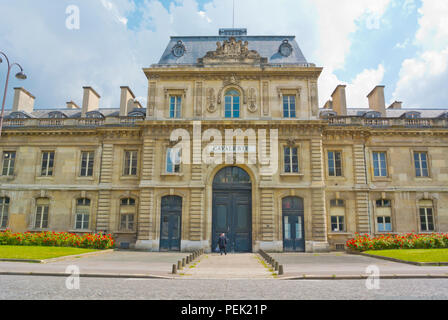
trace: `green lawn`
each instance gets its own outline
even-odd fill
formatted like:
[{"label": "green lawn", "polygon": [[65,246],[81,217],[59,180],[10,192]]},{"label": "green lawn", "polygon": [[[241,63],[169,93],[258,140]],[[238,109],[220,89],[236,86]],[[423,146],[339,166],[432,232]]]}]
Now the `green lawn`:
[{"label": "green lawn", "polygon": [[415,262],[448,262],[448,249],[394,249],[390,250],[375,250],[365,251],[364,253],[381,256],[393,258],[403,260]]},{"label": "green lawn", "polygon": [[0,246],[0,259],[25,259],[40,260],[72,255],[82,254],[91,252],[98,251],[97,249],[87,249],[67,247],[54,247],[32,246],[6,246]]}]

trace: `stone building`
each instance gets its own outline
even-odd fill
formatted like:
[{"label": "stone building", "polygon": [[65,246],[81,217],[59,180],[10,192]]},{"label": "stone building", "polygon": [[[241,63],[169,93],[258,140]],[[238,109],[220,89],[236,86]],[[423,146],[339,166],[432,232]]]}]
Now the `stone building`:
[{"label": "stone building", "polygon": [[210,250],[215,247],[218,234],[225,231],[230,241],[230,250],[237,252],[255,251],[261,248],[270,251],[322,251],[343,249],[346,240],[356,233],[448,232],[448,110],[403,109],[399,101],[386,108],[383,86],[376,86],[368,96],[369,109],[354,109],[346,107],[345,86],[338,86],[323,108],[318,107],[317,81],[322,70],[306,60],[293,36],[247,36],[245,29],[221,29],[219,36],[195,37],[172,37],[159,62],[143,70],[148,80],[148,97],[146,109],[139,104],[130,88],[122,86],[120,108],[100,108],[100,95],[91,87],[85,87],[81,108],[71,100],[64,109],[34,109],[34,96],[22,88],[15,88],[14,106],[6,114],[0,145],[2,160],[0,183],[0,228],[21,231],[57,230],[81,233],[96,232],[112,233],[120,246],[157,251],[187,251],[199,248]]}]

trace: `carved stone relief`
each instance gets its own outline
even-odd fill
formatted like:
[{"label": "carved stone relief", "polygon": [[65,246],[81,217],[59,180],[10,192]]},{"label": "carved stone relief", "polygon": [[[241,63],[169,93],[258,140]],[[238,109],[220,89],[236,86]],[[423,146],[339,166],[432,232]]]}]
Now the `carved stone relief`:
[{"label": "carved stone relief", "polygon": [[253,113],[253,112],[257,111],[256,100],[256,91],[254,88],[250,88],[249,90],[248,99],[248,110]]},{"label": "carved stone relief", "polygon": [[216,101],[215,90],[212,88],[208,88],[207,91],[207,108],[208,112],[213,113],[217,110],[216,105]]}]

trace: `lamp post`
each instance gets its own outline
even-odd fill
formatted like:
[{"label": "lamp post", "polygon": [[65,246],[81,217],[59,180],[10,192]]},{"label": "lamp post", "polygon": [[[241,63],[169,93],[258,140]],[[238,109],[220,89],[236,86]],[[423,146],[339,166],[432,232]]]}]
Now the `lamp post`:
[{"label": "lamp post", "polygon": [[[6,80],[3,97],[1,114],[0,119],[0,137],[1,137],[3,125],[4,111],[5,104],[7,91],[8,87],[10,73],[11,69],[15,66],[17,66],[20,68],[20,72],[16,74],[16,78],[20,80],[24,80],[28,77],[23,73],[23,68],[17,63],[10,64],[10,62],[6,54],[0,51],[0,54],[1,55],[6,59],[8,69],[7,72]],[[0,57],[0,65],[3,61],[1,57],[0,55]]]}]

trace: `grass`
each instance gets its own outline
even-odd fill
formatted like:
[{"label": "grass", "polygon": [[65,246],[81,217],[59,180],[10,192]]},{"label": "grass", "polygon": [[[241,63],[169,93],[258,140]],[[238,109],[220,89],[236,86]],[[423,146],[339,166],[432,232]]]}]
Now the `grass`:
[{"label": "grass", "polygon": [[0,259],[20,259],[41,260],[59,257],[73,255],[81,254],[98,251],[97,249],[90,249],[67,247],[54,247],[32,246],[10,246],[6,245],[4,246],[0,246]]},{"label": "grass", "polygon": [[418,262],[448,262],[448,249],[393,249],[391,250],[371,250],[363,252],[368,254],[393,258],[407,261]]}]

